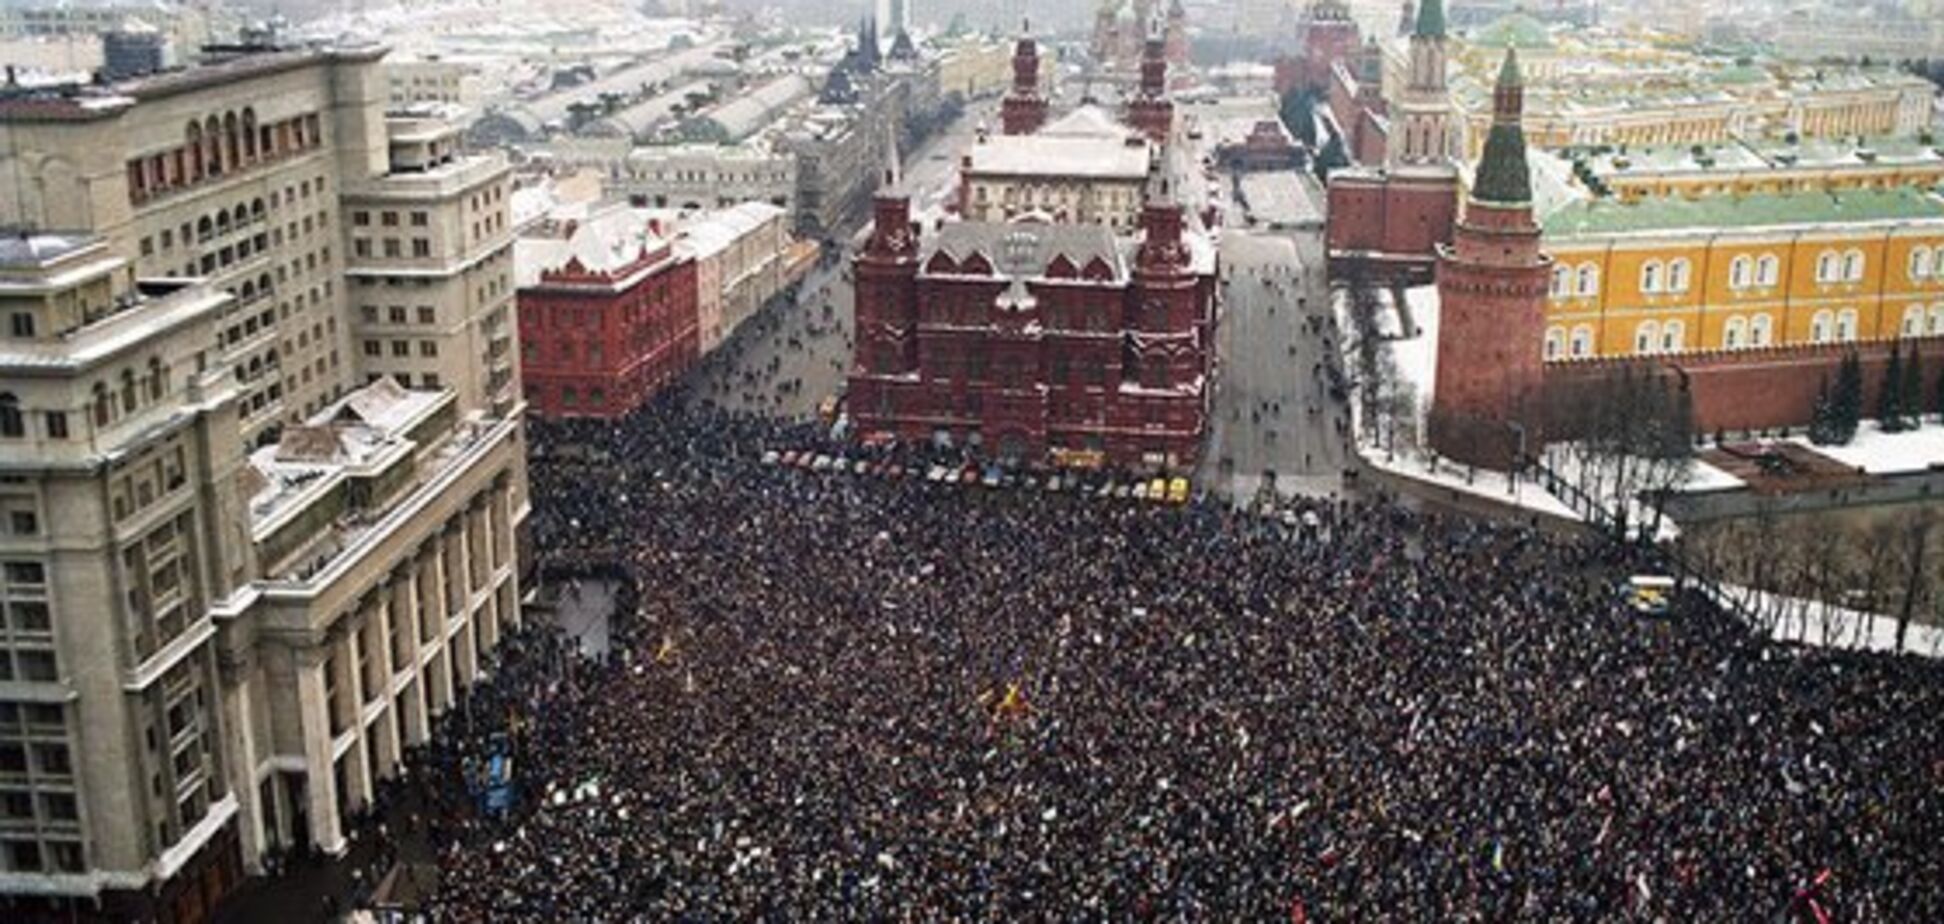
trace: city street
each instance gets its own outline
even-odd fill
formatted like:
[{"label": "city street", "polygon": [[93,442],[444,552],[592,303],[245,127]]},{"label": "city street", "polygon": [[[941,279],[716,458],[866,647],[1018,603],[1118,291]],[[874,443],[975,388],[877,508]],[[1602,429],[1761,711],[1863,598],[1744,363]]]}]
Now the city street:
[{"label": "city street", "polygon": [[[1325,365],[1333,352],[1325,348],[1322,327],[1329,313],[1320,231],[1260,233],[1231,228],[1221,242],[1226,299],[1217,336],[1220,361],[1206,450],[1196,480],[1202,487],[1243,501],[1255,497],[1266,475],[1273,475],[1278,492],[1323,495],[1339,491],[1347,454],[1336,424],[1345,410],[1329,396]],[[1314,317],[1317,329],[1306,326]]]},{"label": "city street", "polygon": [[[724,344],[697,377],[697,396],[732,410],[757,412],[790,419],[803,419],[815,414],[819,404],[842,388],[851,355],[853,323],[852,288],[847,279],[848,253],[841,261],[811,271],[793,302],[782,302],[744,322],[732,342]],[[996,119],[995,103],[983,102],[970,105],[960,118],[904,160],[905,179],[917,213],[936,212],[955,187],[958,153],[972,143],[979,123]]]}]

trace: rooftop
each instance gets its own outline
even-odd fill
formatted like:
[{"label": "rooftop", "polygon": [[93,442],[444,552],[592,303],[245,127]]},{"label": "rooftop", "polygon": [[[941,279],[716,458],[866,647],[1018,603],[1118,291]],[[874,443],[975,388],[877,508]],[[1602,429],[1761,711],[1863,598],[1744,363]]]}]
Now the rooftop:
[{"label": "rooftop", "polygon": [[1149,164],[1149,145],[1144,141],[1124,135],[1116,137],[1027,135],[1000,135],[973,145],[969,152],[971,173],[1018,177],[1051,176],[1140,180],[1146,177]]},{"label": "rooftop", "polygon": [[1568,203],[1542,219],[1547,237],[1562,238],[1657,232],[1738,229],[1919,220],[1944,221],[1944,200],[1934,193],[1904,188],[1889,190],[1866,190],[1704,198],[1656,197],[1629,204],[1609,198]]}]

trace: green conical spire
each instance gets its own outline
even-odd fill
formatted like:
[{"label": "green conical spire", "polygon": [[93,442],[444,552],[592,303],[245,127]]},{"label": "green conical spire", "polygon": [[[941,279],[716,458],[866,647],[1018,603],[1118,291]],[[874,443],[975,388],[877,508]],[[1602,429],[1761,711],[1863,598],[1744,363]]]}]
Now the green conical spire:
[{"label": "green conical spire", "polygon": [[1442,0],[1424,0],[1418,11],[1414,34],[1419,37],[1442,38],[1446,36],[1446,24],[1443,4]]},{"label": "green conical spire", "polygon": [[1507,52],[1497,77],[1497,86],[1501,88],[1522,87],[1523,82],[1522,72],[1517,60],[1516,47],[1508,45]]},{"label": "green conical spire", "polygon": [[1531,184],[1522,127],[1523,87],[1515,50],[1508,48],[1494,92],[1495,114],[1478,168],[1471,198],[1480,202],[1511,205],[1528,204],[1531,200]]}]

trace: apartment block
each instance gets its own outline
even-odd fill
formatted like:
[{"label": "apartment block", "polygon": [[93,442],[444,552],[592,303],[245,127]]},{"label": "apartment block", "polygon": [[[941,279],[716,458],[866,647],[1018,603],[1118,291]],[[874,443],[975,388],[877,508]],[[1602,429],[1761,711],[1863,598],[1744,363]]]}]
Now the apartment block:
[{"label": "apartment block", "polygon": [[380,47],[231,48],[201,66],[124,82],[0,94],[0,412],[0,919],[198,922],[273,850],[345,848],[344,824],[478,676],[480,660],[519,618],[515,535],[528,509],[510,284],[506,167],[495,157],[460,156],[450,127],[428,112],[386,113]]}]

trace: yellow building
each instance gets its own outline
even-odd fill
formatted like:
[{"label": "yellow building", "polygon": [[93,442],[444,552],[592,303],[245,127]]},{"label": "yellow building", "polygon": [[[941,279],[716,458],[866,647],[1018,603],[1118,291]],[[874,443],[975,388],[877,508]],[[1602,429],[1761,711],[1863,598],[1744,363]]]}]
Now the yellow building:
[{"label": "yellow building", "polygon": [[1741,196],[1915,187],[1932,188],[1944,183],[1944,155],[1938,146],[1912,138],[1872,139],[1803,139],[1797,144],[1733,141],[1708,145],[1636,148],[1579,159],[1568,153],[1555,155],[1562,163],[1562,172],[1591,177],[1609,195],[1628,202],[1664,196]]},{"label": "yellow building", "polygon": [[1900,189],[1701,198],[1665,197],[1632,202],[1603,199],[1575,202],[1544,218],[1545,249],[1554,257],[1545,342],[1547,359],[1680,353],[1944,334],[1944,198],[1929,190]]}]

